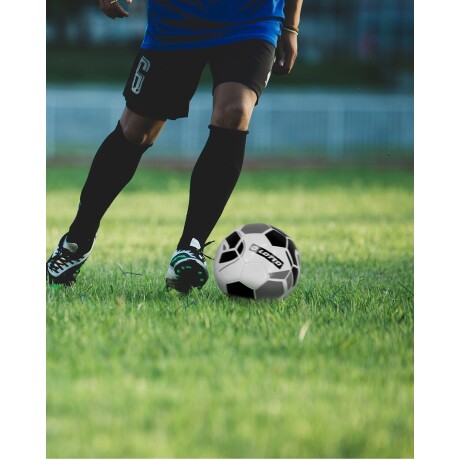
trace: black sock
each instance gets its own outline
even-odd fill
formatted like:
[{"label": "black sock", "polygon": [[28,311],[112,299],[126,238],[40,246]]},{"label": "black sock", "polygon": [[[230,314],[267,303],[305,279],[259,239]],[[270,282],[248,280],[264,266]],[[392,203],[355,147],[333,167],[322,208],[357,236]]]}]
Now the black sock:
[{"label": "black sock", "polygon": [[189,247],[191,239],[196,238],[202,247],[219,219],[239,177],[243,163],[247,131],[222,128],[210,125],[210,134],[207,142],[201,154],[196,163],[191,176],[189,204],[184,229],[177,248]]},{"label": "black sock", "polygon": [[80,243],[92,242],[98,230],[101,219],[115,198],[133,177],[143,153],[147,150],[148,146],[137,146],[129,142],[124,135],[119,122],[116,128],[102,143],[93,160],[88,176],[81,193],[79,206],[77,214],[69,230],[69,241]]}]

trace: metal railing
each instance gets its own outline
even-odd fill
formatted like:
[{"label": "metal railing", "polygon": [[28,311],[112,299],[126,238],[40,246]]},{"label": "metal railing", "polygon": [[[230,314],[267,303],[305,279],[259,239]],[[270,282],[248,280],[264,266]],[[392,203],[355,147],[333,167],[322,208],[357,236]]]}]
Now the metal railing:
[{"label": "metal railing", "polygon": [[[255,110],[251,122],[247,145],[248,158],[272,157],[291,158],[322,157],[332,159],[360,155],[368,156],[387,154],[406,157],[413,155],[414,137],[414,99],[412,95],[402,94],[363,94],[348,92],[337,92],[290,90],[278,90],[267,88]],[[87,87],[56,87],[47,89],[47,156],[71,154],[92,156],[107,134],[113,130],[124,107],[124,99],[119,88],[93,86]],[[189,118],[167,122],[152,151],[156,157],[176,159],[197,157],[206,141],[211,114],[212,98],[210,90],[201,88],[191,100]]]}]

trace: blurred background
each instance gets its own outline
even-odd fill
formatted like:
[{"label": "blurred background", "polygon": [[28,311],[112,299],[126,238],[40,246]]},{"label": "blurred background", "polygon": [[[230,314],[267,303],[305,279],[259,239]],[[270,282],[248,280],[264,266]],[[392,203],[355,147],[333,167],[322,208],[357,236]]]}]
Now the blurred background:
[{"label": "blurred background", "polygon": [[[291,75],[283,77],[272,76],[252,119],[248,138],[246,165],[329,165],[360,164],[412,168],[414,140],[413,54],[414,50],[414,0],[304,0],[299,38],[299,56]],[[146,1],[136,0],[129,6],[130,18],[112,21],[100,12],[97,0],[47,0],[47,163],[89,163],[99,145],[115,125],[124,106],[122,91],[133,60],[141,43],[146,23]],[[153,149],[142,160],[171,166],[186,167],[197,158],[207,137],[212,104],[210,71],[206,69],[197,92],[191,103],[189,118],[168,122]]]}]

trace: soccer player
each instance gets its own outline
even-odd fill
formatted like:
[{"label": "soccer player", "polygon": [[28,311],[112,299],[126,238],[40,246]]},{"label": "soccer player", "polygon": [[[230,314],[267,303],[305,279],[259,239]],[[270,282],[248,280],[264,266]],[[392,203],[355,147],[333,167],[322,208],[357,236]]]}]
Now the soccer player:
[{"label": "soccer player", "polygon": [[[166,121],[188,116],[189,101],[196,91],[204,65],[209,63],[213,78],[213,106],[209,137],[195,165],[191,176],[189,202],[184,227],[166,275],[166,282],[169,287],[185,293],[194,287],[201,288],[209,278],[203,251],[207,239],[222,213],[239,177],[243,162],[246,138],[252,112],[267,84],[271,72],[281,75],[291,72],[297,53],[297,39],[302,0],[148,0],[148,23],[141,48],[135,60],[123,93],[126,101],[126,106],[115,129],[104,141],[96,153],[81,193],[77,214],[68,231],[61,239],[46,265],[47,278],[50,283],[68,285],[74,284],[80,269],[92,250],[101,219],[115,198],[132,178],[143,154],[154,143]],[[110,18],[124,18],[130,14],[115,0],[99,0],[101,11]]]}]

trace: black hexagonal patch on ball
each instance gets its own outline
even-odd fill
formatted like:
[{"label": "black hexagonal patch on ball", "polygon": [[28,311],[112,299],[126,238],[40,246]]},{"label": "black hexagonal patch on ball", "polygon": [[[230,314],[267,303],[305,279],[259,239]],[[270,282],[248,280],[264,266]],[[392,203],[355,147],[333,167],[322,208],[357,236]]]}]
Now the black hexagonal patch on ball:
[{"label": "black hexagonal patch on ball", "polygon": [[284,232],[278,228],[274,226],[270,226],[274,229],[283,235],[287,238],[289,238],[289,236]]},{"label": "black hexagonal patch on ball", "polygon": [[237,245],[240,240],[240,236],[236,231],[234,232],[228,236],[227,236],[226,240],[229,246],[229,248],[233,248]]},{"label": "black hexagonal patch on ball", "polygon": [[278,231],[276,230],[271,230],[271,231],[265,234],[265,235],[270,242],[273,246],[282,247],[286,247],[286,236]]},{"label": "black hexagonal patch on ball", "polygon": [[297,258],[296,251],[297,249],[294,243],[290,238],[288,241],[288,250],[291,256],[291,258],[293,262],[295,265],[299,265],[299,262]]},{"label": "black hexagonal patch on ball", "polygon": [[254,299],[254,291],[250,288],[249,288],[242,283],[240,282],[233,282],[235,283],[231,283],[227,284],[227,292],[230,296],[234,296],[246,298]]},{"label": "black hexagonal patch on ball", "polygon": [[233,250],[226,252],[222,253],[220,259],[219,258],[219,263],[223,263],[228,262],[237,258],[238,256],[237,252],[234,250]]},{"label": "black hexagonal patch on ball", "polygon": [[295,267],[293,267],[292,269],[294,280],[293,279],[293,284],[294,286],[297,282],[298,277],[299,273],[299,270]]}]

